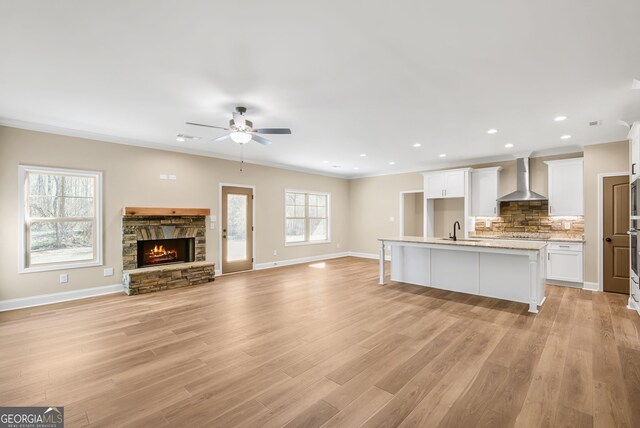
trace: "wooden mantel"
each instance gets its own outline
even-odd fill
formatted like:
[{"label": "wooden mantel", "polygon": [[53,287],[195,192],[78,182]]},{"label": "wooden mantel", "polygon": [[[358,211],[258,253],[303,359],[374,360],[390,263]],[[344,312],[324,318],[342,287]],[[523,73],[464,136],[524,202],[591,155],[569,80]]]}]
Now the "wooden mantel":
[{"label": "wooden mantel", "polygon": [[124,207],[122,211],[122,216],[206,216],[210,215],[210,208],[162,208],[140,207]]}]

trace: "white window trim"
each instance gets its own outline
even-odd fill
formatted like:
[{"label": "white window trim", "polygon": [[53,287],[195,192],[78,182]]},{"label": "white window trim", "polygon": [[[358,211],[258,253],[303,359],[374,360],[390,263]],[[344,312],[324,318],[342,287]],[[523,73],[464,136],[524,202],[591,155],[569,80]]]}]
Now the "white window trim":
[{"label": "white window trim", "polygon": [[[284,210],[283,215],[283,230],[284,246],[288,247],[328,244],[331,244],[331,221],[332,217],[331,208],[331,193],[329,192],[308,190],[292,189],[284,189],[283,196],[283,206]],[[286,211],[286,194],[290,192],[320,195],[327,196],[327,239],[320,241],[312,241],[292,242],[288,243],[286,239],[286,222],[287,218]],[[305,219],[309,219],[308,218],[305,212]],[[304,209],[308,209],[306,205]],[[309,231],[305,231],[306,234]]]},{"label": "white window trim", "polygon": [[[67,269],[83,268],[103,265],[103,224],[102,201],[102,172],[98,171],[79,170],[60,168],[31,166],[29,165],[19,165],[19,266],[18,273],[25,273],[51,271]],[[26,218],[25,181],[28,172],[54,173],[94,177],[96,181],[95,206],[96,221],[95,219],[96,228],[95,232],[96,258],[90,261],[62,263],[53,264],[31,267],[27,266]]]}]

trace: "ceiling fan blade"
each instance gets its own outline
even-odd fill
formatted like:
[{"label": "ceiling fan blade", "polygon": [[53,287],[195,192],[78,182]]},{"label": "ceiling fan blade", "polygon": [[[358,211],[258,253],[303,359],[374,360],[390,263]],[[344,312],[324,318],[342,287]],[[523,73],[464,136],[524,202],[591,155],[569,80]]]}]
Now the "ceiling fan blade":
[{"label": "ceiling fan blade", "polygon": [[290,134],[292,133],[290,129],[288,128],[262,128],[260,129],[256,129],[252,132],[254,132],[262,134]]},{"label": "ceiling fan blade", "polygon": [[230,136],[229,134],[228,134],[226,134],[213,140],[211,141],[214,142],[220,142],[225,140],[231,137]]},{"label": "ceiling fan blade", "polygon": [[216,126],[203,124],[188,122],[186,122],[186,124],[191,125],[205,127],[213,128],[217,129],[228,130],[230,129],[222,127]]},{"label": "ceiling fan blade", "polygon": [[253,134],[252,135],[252,139],[256,142],[265,145],[270,145],[272,142],[269,140],[260,136]]},{"label": "ceiling fan blade", "polygon": [[241,114],[237,112],[233,112],[233,119],[235,126],[241,129],[243,129],[244,128],[246,124],[245,117]]}]

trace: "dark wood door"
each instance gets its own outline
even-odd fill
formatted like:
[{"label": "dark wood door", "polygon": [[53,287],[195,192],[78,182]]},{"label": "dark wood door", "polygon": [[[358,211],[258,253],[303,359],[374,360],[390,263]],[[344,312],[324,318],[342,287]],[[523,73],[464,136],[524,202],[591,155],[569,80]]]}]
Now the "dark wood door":
[{"label": "dark wood door", "polygon": [[604,282],[603,287],[604,291],[629,294],[630,255],[629,231],[629,176],[618,176],[616,177],[605,177],[603,183],[603,278]]}]

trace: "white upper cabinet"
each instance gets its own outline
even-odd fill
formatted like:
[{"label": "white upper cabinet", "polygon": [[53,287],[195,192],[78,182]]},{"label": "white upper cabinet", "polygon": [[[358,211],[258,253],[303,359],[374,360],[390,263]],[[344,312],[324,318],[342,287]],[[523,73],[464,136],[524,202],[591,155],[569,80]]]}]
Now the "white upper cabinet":
[{"label": "white upper cabinet", "polygon": [[465,171],[451,171],[445,173],[445,197],[465,197]]},{"label": "white upper cabinet", "polygon": [[544,162],[548,165],[548,178],[549,212],[549,216],[580,216],[584,215],[583,189],[583,158],[574,158]]},{"label": "white upper cabinet", "polygon": [[465,174],[466,170],[451,170],[447,171],[443,171],[424,173],[424,185],[425,197],[428,199],[463,197],[465,196]]},{"label": "white upper cabinet", "polygon": [[502,167],[493,167],[491,168],[474,169],[471,173],[471,216],[490,217],[495,217],[499,215],[499,204],[497,201],[499,190],[499,175]]},{"label": "white upper cabinet", "polygon": [[630,169],[631,175],[631,181],[633,181],[639,177],[640,177],[640,122],[635,122],[633,125],[628,137],[630,141],[631,149]]},{"label": "white upper cabinet", "polygon": [[424,182],[425,197],[429,199],[440,198],[444,197],[445,179],[445,175],[441,173],[435,174],[425,174]]}]

